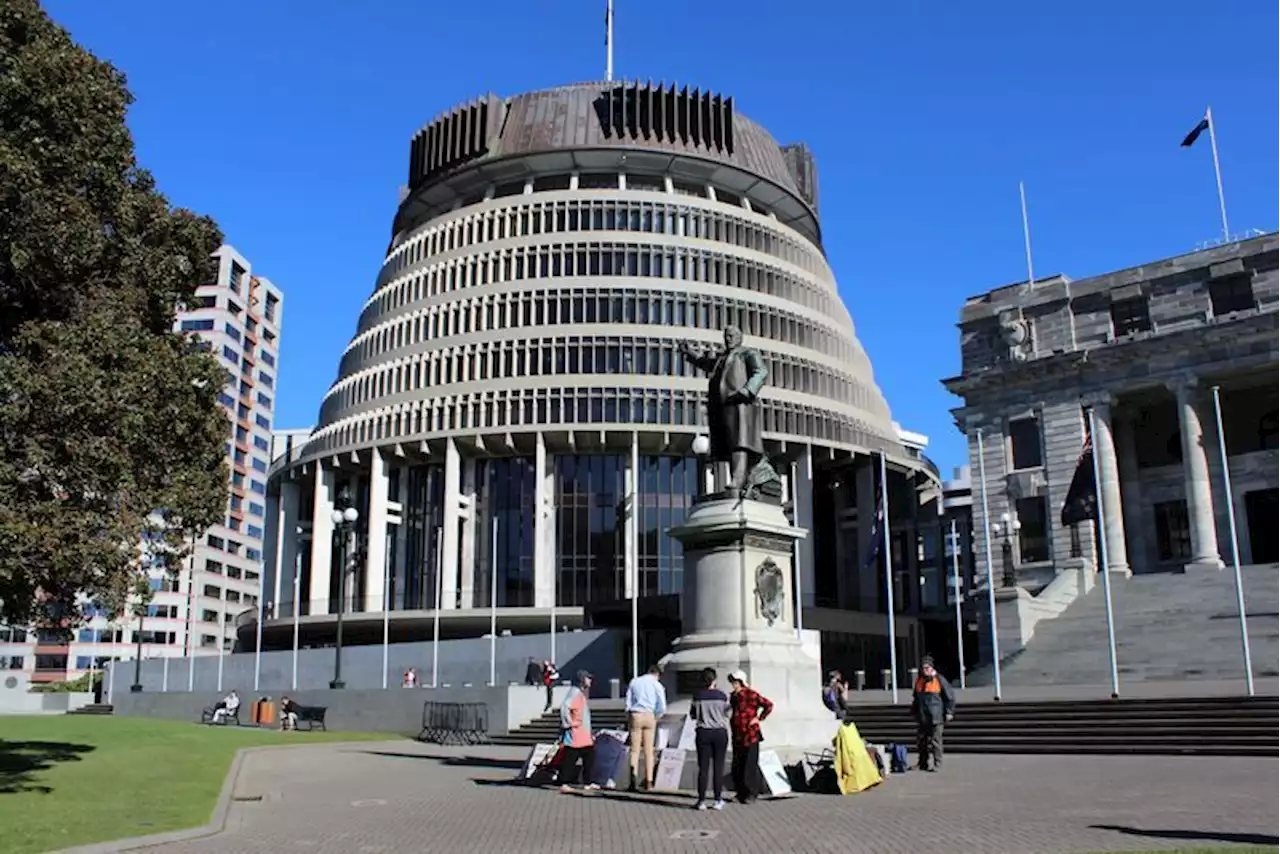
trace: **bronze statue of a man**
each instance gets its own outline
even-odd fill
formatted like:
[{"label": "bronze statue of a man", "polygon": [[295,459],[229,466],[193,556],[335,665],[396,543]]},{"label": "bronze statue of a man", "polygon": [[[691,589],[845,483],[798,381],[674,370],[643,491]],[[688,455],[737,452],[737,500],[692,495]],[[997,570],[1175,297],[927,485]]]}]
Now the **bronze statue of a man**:
[{"label": "bronze statue of a man", "polygon": [[730,489],[741,491],[753,466],[764,456],[762,404],[759,395],[767,377],[767,368],[758,350],[743,346],[743,335],[735,325],[724,329],[725,349],[713,355],[706,355],[693,349],[689,342],[681,342],[680,350],[685,359],[708,374],[708,418],[710,437],[710,460],[729,463],[731,468]]}]

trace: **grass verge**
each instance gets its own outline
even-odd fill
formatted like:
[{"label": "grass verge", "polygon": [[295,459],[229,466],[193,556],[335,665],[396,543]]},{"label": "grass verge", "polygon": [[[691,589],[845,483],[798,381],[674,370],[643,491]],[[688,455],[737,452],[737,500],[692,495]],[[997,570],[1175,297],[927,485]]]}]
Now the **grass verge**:
[{"label": "grass verge", "polygon": [[5,717],[0,722],[0,854],[32,854],[80,845],[196,827],[209,821],[234,755],[240,748],[343,741],[387,741],[395,735],[362,733],[288,733],[250,728],[200,726],[192,723],[141,718],[74,716]]}]

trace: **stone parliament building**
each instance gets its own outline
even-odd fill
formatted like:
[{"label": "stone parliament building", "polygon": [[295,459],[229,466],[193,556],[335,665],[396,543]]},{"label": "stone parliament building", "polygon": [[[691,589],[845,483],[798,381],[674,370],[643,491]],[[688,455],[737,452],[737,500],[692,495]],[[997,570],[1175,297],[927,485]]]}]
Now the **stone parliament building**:
[{"label": "stone parliament building", "polygon": [[1118,579],[1157,573],[1215,573],[1233,560],[1213,388],[1219,392],[1242,564],[1269,564],[1277,561],[1277,235],[1273,233],[1078,281],[1059,275],[999,288],[966,301],[960,317],[962,373],[943,382],[964,404],[953,412],[968,441],[973,487],[974,567],[985,568],[981,495],[984,486],[992,524],[991,540],[1002,656],[1026,644],[1041,619],[1052,618],[1092,586],[1098,552],[1093,521],[1062,525],[1062,511],[1088,437],[1088,408],[1093,409],[1109,571]]}]

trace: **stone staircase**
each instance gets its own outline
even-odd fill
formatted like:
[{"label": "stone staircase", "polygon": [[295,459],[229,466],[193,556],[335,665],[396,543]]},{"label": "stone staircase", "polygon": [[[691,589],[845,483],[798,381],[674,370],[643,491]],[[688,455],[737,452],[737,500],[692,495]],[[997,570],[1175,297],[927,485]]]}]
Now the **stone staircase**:
[{"label": "stone staircase", "polygon": [[69,715],[90,716],[109,716],[113,714],[113,707],[111,704],[95,703],[83,706],[65,713]]},{"label": "stone staircase", "polygon": [[[1118,667],[1122,689],[1125,683],[1243,680],[1244,671],[1232,570],[1218,572],[1166,573],[1112,579]],[[1107,685],[1109,680],[1104,589],[1100,583],[1070,603],[1058,616],[1040,621],[1026,646],[1003,657],[1001,672],[1003,687],[1063,685]],[[1242,571],[1254,674],[1258,678],[1276,677],[1280,647],[1277,615],[1280,592],[1280,569],[1274,564],[1245,567]],[[990,665],[968,675],[969,686],[991,685],[994,676]]]}]

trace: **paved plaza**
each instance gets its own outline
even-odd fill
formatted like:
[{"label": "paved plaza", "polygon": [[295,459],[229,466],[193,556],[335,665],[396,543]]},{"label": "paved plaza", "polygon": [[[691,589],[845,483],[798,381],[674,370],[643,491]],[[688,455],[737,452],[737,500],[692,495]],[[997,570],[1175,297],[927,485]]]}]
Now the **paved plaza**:
[{"label": "paved plaza", "polygon": [[434,850],[454,854],[577,854],[723,851],[744,854],[948,851],[986,854],[1158,849],[1246,843],[1276,845],[1278,760],[1225,758],[954,756],[940,775],[911,772],[864,794],[844,797],[808,795],[705,813],[691,810],[692,799],[681,795],[571,794],[510,784],[524,751],[499,748],[443,748],[404,741],[255,752],[247,757],[237,781],[225,831],[214,836],[147,850],[166,852],[340,852],[348,854]]}]

